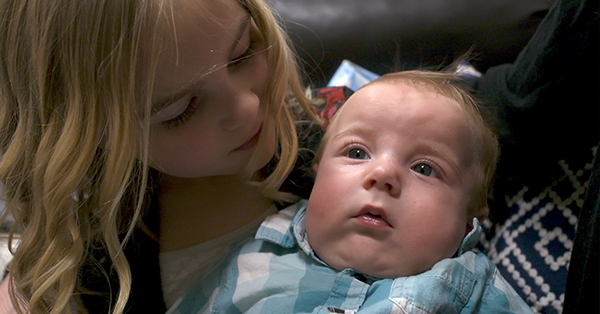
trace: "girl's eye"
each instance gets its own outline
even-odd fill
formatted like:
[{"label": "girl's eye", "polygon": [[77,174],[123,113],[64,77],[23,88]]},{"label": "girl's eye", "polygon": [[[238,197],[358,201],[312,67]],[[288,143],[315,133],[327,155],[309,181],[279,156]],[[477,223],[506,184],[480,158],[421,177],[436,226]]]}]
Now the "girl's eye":
[{"label": "girl's eye", "polygon": [[259,54],[263,51],[262,49],[264,45],[264,41],[261,35],[251,28],[250,33],[250,37],[247,49],[240,55],[234,58],[229,62],[229,66],[237,66],[249,60],[253,57]]},{"label": "girl's eye", "polygon": [[412,170],[422,175],[429,177],[437,178],[438,176],[434,169],[430,166],[424,163],[422,163],[413,167]]},{"label": "girl's eye", "polygon": [[183,124],[193,117],[196,112],[201,104],[200,97],[198,96],[191,97],[185,110],[180,114],[176,117],[161,123],[167,128],[172,129],[182,125]]},{"label": "girl's eye", "polygon": [[351,159],[368,159],[368,156],[364,150],[358,148],[354,148],[354,149],[349,150],[347,156]]}]

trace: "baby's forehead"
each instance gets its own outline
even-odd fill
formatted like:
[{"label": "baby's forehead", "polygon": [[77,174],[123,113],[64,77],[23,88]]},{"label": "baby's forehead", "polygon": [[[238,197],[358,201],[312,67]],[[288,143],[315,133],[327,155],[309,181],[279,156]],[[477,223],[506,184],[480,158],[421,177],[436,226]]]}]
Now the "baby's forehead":
[{"label": "baby's forehead", "polygon": [[373,93],[375,92],[387,94],[397,94],[410,93],[411,96],[416,97],[420,96],[424,97],[439,98],[446,98],[456,102],[455,99],[442,90],[442,88],[436,84],[422,80],[407,78],[381,78],[365,85],[356,92],[353,96],[360,93]]},{"label": "baby's forehead", "polygon": [[374,112],[383,117],[395,114],[404,115],[414,111],[436,111],[463,115],[464,105],[460,104],[455,98],[432,85],[428,83],[406,79],[387,79],[372,82],[359,89],[347,100],[346,104],[339,109],[337,114],[337,118],[347,115],[344,113],[350,111],[359,114],[355,118],[361,119],[361,113],[368,112],[372,113]]},{"label": "baby's forehead", "polygon": [[461,106],[452,99],[422,84],[415,84],[408,80],[390,82],[386,81],[371,83],[360,89],[350,97],[346,103],[339,109],[328,129],[329,133],[338,131],[339,127],[346,128],[349,124],[354,125],[361,122],[379,124],[415,123],[420,120],[423,124],[428,121],[437,121],[441,119],[447,123],[460,127],[464,126],[468,123],[462,112]]},{"label": "baby's forehead", "polygon": [[429,84],[407,79],[390,79],[371,83],[360,89],[350,97],[346,103],[338,111],[328,131],[335,132],[361,122],[388,125],[392,123],[400,123],[412,125],[424,125],[428,128],[435,128],[435,122],[443,123],[443,126],[461,130],[462,138],[471,137],[473,125],[472,117],[464,109],[465,105],[461,104],[455,99],[446,95]]}]

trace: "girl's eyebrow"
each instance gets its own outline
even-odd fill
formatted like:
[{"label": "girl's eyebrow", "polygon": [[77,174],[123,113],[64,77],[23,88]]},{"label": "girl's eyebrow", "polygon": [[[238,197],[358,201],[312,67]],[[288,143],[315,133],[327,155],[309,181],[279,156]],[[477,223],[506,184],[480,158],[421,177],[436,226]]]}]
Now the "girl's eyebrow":
[{"label": "girl's eyebrow", "polygon": [[232,55],[235,49],[240,42],[246,30],[249,26],[251,19],[250,15],[246,14],[244,18],[241,22],[239,26],[235,36],[235,40],[233,41],[231,46],[229,50],[229,55]]},{"label": "girl's eyebrow", "polygon": [[[207,73],[201,75],[197,78],[185,86],[179,91],[171,95],[164,97],[160,100],[152,104],[152,108],[151,115],[170,105],[184,97],[184,96],[193,92],[198,89],[198,83],[197,81],[225,65],[220,65],[216,64],[211,66],[207,72]],[[228,51],[231,56],[235,49],[243,37],[246,30],[249,26],[251,19],[250,14],[245,14],[244,18],[240,23],[238,27],[231,45]]]}]

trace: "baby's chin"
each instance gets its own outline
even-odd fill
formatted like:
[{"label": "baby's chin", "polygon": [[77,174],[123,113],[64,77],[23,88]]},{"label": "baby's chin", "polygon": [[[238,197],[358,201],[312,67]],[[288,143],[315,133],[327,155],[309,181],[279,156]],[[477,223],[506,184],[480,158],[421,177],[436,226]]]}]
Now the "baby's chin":
[{"label": "baby's chin", "polygon": [[426,268],[425,267],[413,268],[401,267],[403,268],[393,267],[390,265],[389,267],[379,268],[376,269],[372,267],[360,268],[352,268],[361,273],[370,277],[382,279],[393,279],[403,277],[413,276],[418,275],[428,270],[433,266]]},{"label": "baby's chin", "polygon": [[399,265],[399,263],[390,263],[374,261],[368,258],[363,260],[346,260],[337,262],[333,259],[329,261],[321,259],[333,268],[339,271],[346,269],[352,269],[362,274],[373,278],[382,279],[392,279],[418,275],[429,270],[434,266],[436,262],[426,261],[428,262],[414,261],[416,262],[402,263],[405,265]]}]

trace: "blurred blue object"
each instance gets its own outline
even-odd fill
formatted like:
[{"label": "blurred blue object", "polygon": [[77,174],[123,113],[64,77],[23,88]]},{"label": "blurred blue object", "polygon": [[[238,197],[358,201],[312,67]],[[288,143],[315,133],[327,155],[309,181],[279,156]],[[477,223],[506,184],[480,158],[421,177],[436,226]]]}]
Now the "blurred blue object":
[{"label": "blurred blue object", "polygon": [[455,71],[455,73],[458,77],[462,77],[466,79],[473,78],[480,78],[483,74],[477,70],[472,64],[466,61],[462,61],[457,67]]},{"label": "blurred blue object", "polygon": [[[326,87],[346,87],[354,91],[358,90],[362,86],[371,81],[377,79],[380,75],[374,73],[348,60],[343,60],[328,83]],[[456,67],[456,75],[465,79],[479,78],[482,74],[473,67],[469,62],[463,61]]]},{"label": "blurred blue object", "polygon": [[347,87],[353,91],[355,91],[362,86],[367,83],[379,77],[380,76],[348,60],[343,60],[342,62],[328,83],[326,87]]}]

